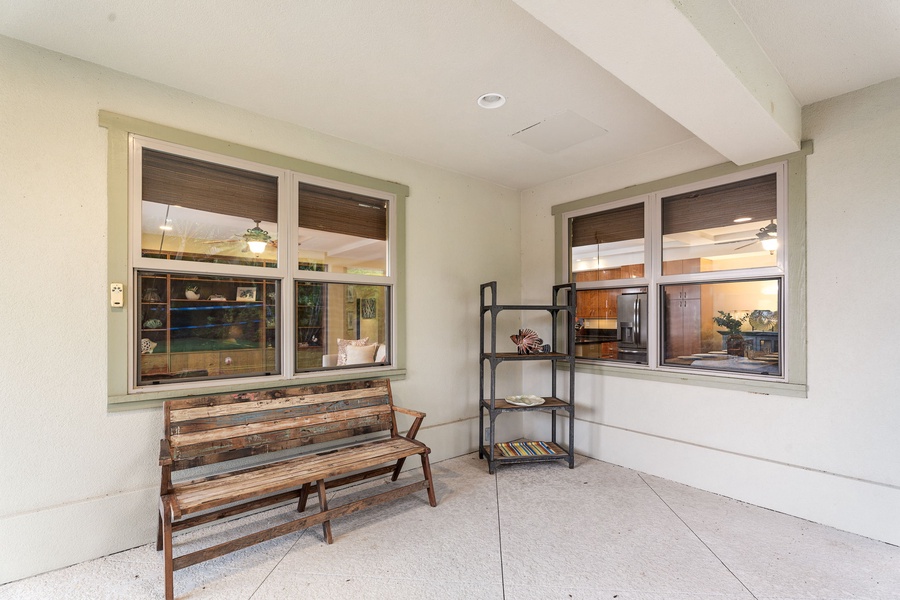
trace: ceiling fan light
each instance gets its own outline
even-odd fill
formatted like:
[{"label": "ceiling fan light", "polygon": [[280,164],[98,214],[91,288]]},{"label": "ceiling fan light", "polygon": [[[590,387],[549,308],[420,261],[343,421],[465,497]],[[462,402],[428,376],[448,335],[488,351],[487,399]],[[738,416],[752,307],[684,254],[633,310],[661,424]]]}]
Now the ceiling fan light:
[{"label": "ceiling fan light", "polygon": [[778,247],[778,242],[777,238],[773,237],[768,237],[765,239],[761,240],[761,242],[763,249],[770,252],[774,252]]},{"label": "ceiling fan light", "polygon": [[267,241],[248,241],[247,243],[250,250],[252,252],[255,254],[260,254],[264,252],[267,245]]}]

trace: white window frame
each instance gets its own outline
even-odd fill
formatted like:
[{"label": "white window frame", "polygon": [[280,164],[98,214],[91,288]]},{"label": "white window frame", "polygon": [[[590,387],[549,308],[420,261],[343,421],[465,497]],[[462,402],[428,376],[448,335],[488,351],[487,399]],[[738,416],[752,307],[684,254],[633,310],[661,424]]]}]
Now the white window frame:
[{"label": "white window frame", "polygon": [[[158,406],[167,398],[206,393],[218,393],[283,386],[293,381],[300,383],[329,382],[372,377],[405,378],[405,335],[404,212],[410,189],[405,185],[347,171],[101,110],[98,123],[108,131],[108,276],[110,284],[120,283],[125,285],[125,305],[121,308],[110,305],[107,314],[108,406],[114,411]],[[287,240],[289,230],[295,230],[293,219],[297,212],[297,182],[303,181],[386,200],[389,208],[386,275],[380,276],[301,271],[296,264],[297,252],[291,243],[279,244],[277,268],[166,260],[140,256],[139,239],[135,239],[140,219],[140,194],[135,192],[135,180],[140,181],[140,170],[134,168],[132,147],[133,139],[157,149],[283,177],[279,184],[279,239]],[[174,273],[263,277],[281,281],[281,374],[268,376],[252,376],[136,386],[137,360],[135,353],[139,303],[136,273],[143,270]],[[388,364],[295,372],[293,314],[294,280],[386,286],[390,295]]]},{"label": "white window frame", "polygon": [[[792,223],[793,218],[805,219],[805,157],[811,150],[811,145],[805,145],[801,152],[775,162],[753,165],[745,168],[721,166],[634,187],[632,194],[628,189],[565,203],[553,208],[557,231],[557,279],[567,281],[572,277],[571,251],[569,234],[570,220],[574,217],[643,202],[645,206],[644,278],[577,283],[579,289],[605,289],[645,285],[648,290],[648,315],[652,325],[648,342],[648,365],[629,364],[607,359],[577,359],[576,369],[583,372],[745,390],[760,393],[781,393],[794,396],[805,396],[805,340],[802,335],[802,324],[791,320],[805,312],[805,281],[799,281],[805,256],[795,265],[798,251],[804,251],[804,231]],[[705,283],[754,280],[752,279],[779,279],[781,286],[780,324],[782,349],[782,376],[711,372],[661,364],[662,326],[660,300],[661,286],[682,283]],[[662,275],[661,203],[664,197],[743,180],[771,173],[777,176],[776,195],[779,244],[776,266],[718,271],[679,275]],[[792,192],[796,201],[790,202]],[[797,239],[790,239],[797,232]]]}]

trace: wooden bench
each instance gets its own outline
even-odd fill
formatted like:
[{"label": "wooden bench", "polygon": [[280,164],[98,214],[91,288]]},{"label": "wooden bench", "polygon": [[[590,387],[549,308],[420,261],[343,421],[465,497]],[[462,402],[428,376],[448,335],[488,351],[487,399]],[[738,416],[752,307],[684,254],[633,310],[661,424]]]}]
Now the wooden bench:
[{"label": "wooden bench", "polygon": [[[426,445],[414,439],[426,414],[393,406],[389,380],[369,380],[340,383],[302,386],[170,400],[165,403],[165,438],[160,441],[161,485],[157,550],[164,550],[166,599],[174,600],[173,572],[254,544],[322,523],[325,541],[332,543],[330,520],[425,489],[431,506],[437,506]],[[173,532],[238,515],[250,510],[298,499],[297,511],[303,513],[312,487],[318,495],[320,511],[280,525],[177,557],[173,556]],[[394,488],[333,508],[328,508],[325,490],[391,473],[396,480],[407,456],[421,456],[423,480]],[[184,481],[172,482],[172,471],[216,464],[215,474]],[[339,440],[354,443],[334,449],[285,457],[282,451]],[[278,460],[251,467],[239,459],[279,452]],[[398,412],[415,418],[407,434],[398,434],[395,416]],[[389,437],[359,439],[365,434],[389,432]]]}]

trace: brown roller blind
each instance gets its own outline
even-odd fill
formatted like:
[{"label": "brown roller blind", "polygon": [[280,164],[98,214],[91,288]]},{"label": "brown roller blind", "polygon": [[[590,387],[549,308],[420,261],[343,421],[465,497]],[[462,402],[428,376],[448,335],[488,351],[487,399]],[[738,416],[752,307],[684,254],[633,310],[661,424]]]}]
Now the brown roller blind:
[{"label": "brown roller blind", "polygon": [[277,223],[278,177],[144,148],[142,155],[142,174],[143,200],[153,202],[262,221]]},{"label": "brown roller blind", "polygon": [[629,240],[640,239],[644,237],[644,204],[640,203],[623,207],[576,217],[572,219],[572,247],[576,247]]},{"label": "brown roller blind", "polygon": [[714,228],[734,224],[733,219],[740,217],[750,217],[752,221],[776,220],[776,176],[774,173],[742,181],[663,198],[662,217],[663,235]]},{"label": "brown roller blind", "polygon": [[387,240],[387,202],[384,200],[304,183],[299,183],[299,227],[349,235],[370,239]]}]

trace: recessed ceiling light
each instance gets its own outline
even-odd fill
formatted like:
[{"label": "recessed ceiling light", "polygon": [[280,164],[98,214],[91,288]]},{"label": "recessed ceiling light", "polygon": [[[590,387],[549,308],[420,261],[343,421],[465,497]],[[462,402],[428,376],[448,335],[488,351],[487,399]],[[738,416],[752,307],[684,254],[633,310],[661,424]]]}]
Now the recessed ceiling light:
[{"label": "recessed ceiling light", "polygon": [[162,230],[166,231],[170,231],[174,228],[172,226],[166,225],[161,225],[159,228]]},{"label": "recessed ceiling light", "polygon": [[504,105],[507,99],[502,94],[496,93],[488,93],[479,97],[477,101],[478,105],[486,109],[493,109],[498,108]]},{"label": "recessed ceiling light", "polygon": [[737,223],[742,223],[751,221],[753,219],[750,217],[739,217],[741,218],[737,218],[732,222]]}]

